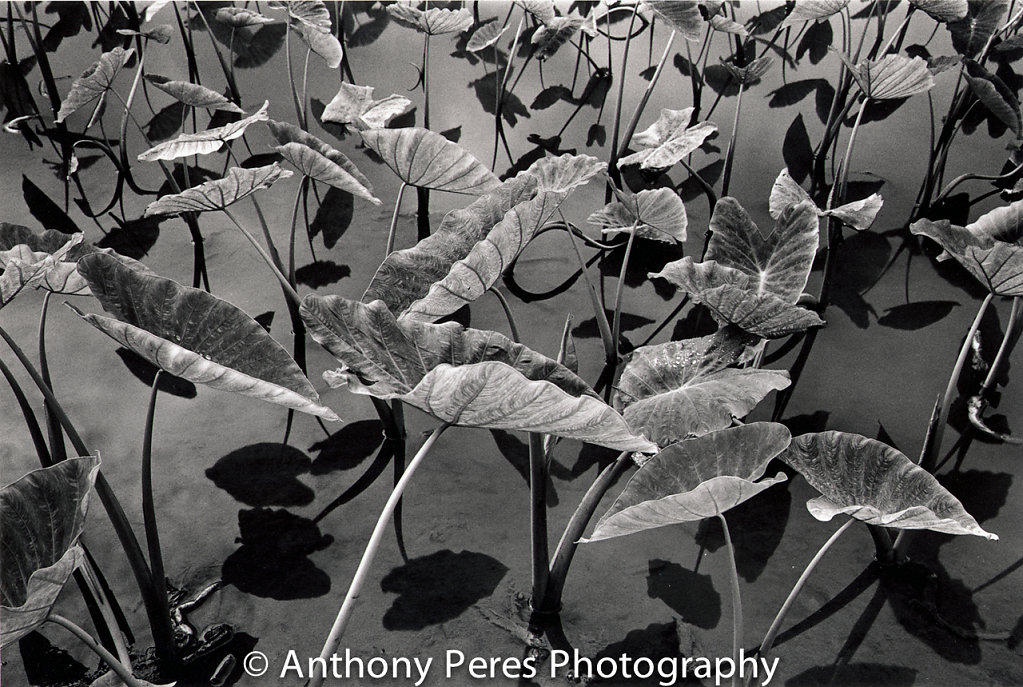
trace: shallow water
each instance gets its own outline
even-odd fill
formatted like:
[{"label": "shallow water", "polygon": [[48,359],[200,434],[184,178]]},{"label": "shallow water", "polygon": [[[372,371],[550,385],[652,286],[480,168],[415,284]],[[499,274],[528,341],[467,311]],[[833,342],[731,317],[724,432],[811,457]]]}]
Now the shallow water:
[{"label": "shallow water", "polygon": [[[335,366],[325,351],[310,345],[310,379],[347,424],[329,442],[311,417],[297,416],[287,450],[260,449],[284,438],[285,413],[273,406],[199,387],[193,399],[162,393],[158,404],[154,477],[168,575],[177,585],[195,589],[220,576],[227,585],[194,615],[195,625],[227,620],[237,628],[239,654],[257,648],[279,670],[289,650],[317,655],[390,485],[390,468],[359,497],[312,522],[372,464],[379,439],[375,412],[365,398],[323,388],[318,372]],[[861,295],[902,240],[898,230],[908,218],[927,156],[927,100],[914,97],[885,121],[862,126],[853,160],[856,179],[883,179],[884,209],[869,233],[852,237],[842,246],[842,283],[786,416],[797,432],[836,429],[876,436],[880,426],[908,456],[917,456],[934,399],[940,393],[980,299],[936,271],[930,257],[903,253],[891,270]],[[490,659],[522,656],[520,600],[530,589],[525,436],[455,428],[443,435],[403,499],[406,563],[388,534],[343,645],[362,658],[418,656],[443,662],[448,649]],[[945,467],[943,481],[999,542],[923,533],[910,554],[938,575],[935,604],[920,603],[919,585],[887,598],[874,582],[817,624],[777,645],[778,684],[827,684],[837,663],[836,684],[1023,684],[1019,563],[1023,496],[1013,479],[1020,448],[975,441],[958,472]],[[569,640],[587,655],[674,656],[677,652],[676,619],[684,620],[709,657],[731,652],[731,614],[727,565],[720,529],[707,524],[666,528],[579,548],[564,596],[563,623]],[[113,344],[64,307],[53,307],[47,348],[57,393],[89,444],[102,454],[105,472],[140,532],[139,456],[147,389],[116,356]],[[817,494],[798,476],[729,514],[742,581],[747,647],[755,647],[802,568],[838,524],[812,520],[802,504]],[[793,118],[801,112],[814,141],[822,133],[812,96],[788,108],[768,108],[768,95],[784,81],[778,65],[745,95],[732,193],[765,226],[769,188],[784,163],[780,144]],[[317,243],[317,256],[348,268],[349,275],[319,292],[359,297],[382,258],[397,181],[358,149],[354,136],[338,142],[313,124],[310,129],[356,160],[385,204],[378,208],[356,199],[354,222],[332,251]],[[290,346],[291,333],[278,286],[235,229],[215,214],[202,217],[214,293],[254,315],[274,310],[273,336]],[[483,67],[449,55],[456,42],[444,35],[431,41],[431,129],[461,128],[460,143],[489,164],[494,124],[468,85],[483,75]],[[596,379],[602,354],[585,293],[578,284],[564,294],[528,305],[512,297],[525,344],[553,355],[567,312],[575,315],[583,378]],[[415,81],[422,41],[410,30],[391,24],[377,41],[348,52],[357,81],[377,87],[377,96],[403,92]],[[786,627],[802,621],[847,589],[871,560],[873,545],[863,528],[855,528],[834,547],[796,603]],[[555,452],[549,519],[554,540],[608,453],[564,441]],[[60,202],[62,185],[19,138],[3,137],[4,221],[40,226],[21,199],[22,173]],[[144,615],[107,521],[95,503],[86,539],[146,644]],[[576,269],[563,234],[552,232],[527,249],[515,274],[520,284],[535,292],[552,288]],[[247,111],[270,99],[271,117],[294,121],[283,53],[266,66],[237,72]],[[646,282],[625,292],[626,336],[638,345],[678,298]],[[189,282],[191,251],[183,222],[170,219],[144,261],[159,274]],[[5,397],[0,422],[3,481],[34,467],[33,449],[13,401]],[[947,179],[966,170],[998,172],[1011,134],[990,140],[983,127],[954,148]],[[514,155],[531,150],[528,134],[551,135],[573,110],[562,102],[545,110],[532,109],[506,130]],[[661,108],[689,106],[688,80],[669,64],[639,126],[644,128]],[[3,325],[21,342],[34,342],[41,295],[33,292],[2,312]],[[259,199],[279,243],[287,240],[295,178]],[[606,158],[606,150],[585,144],[598,110],[586,106],[567,130],[561,146]],[[56,71],[71,75],[99,54],[81,35],[62,46]],[[629,56],[626,112],[646,85],[638,72],[648,66],[646,33]],[[185,75],[184,59],[171,45],[152,48],[146,67],[173,78]],[[566,214],[581,221],[603,203],[603,189],[593,183],[572,197]],[[506,331],[504,316],[489,295],[471,308],[471,326]],[[327,102],[336,91],[338,75],[312,59],[309,95]],[[706,200],[686,200],[690,219],[689,255],[700,250],[707,221]],[[544,84],[569,81],[575,57],[565,48],[544,66]],[[1023,396],[1018,384],[1006,387],[998,410],[1017,432]],[[804,60],[786,80],[833,77],[838,59],[830,55],[815,67]],[[415,195],[406,193],[397,247],[415,243]],[[675,257],[658,246],[639,251],[637,278]],[[4,652],[3,683],[28,684],[17,650]],[[716,145],[725,148],[736,98],[724,98],[711,118],[723,129]],[[436,422],[409,411],[409,449],[413,452]],[[534,63],[515,91],[527,107],[542,87]],[[222,84],[209,42],[200,36],[200,65],[212,84]],[[444,211],[467,204],[465,197],[433,193],[434,226]],[[66,616],[85,617],[72,585],[57,606]],[[93,662],[56,628],[43,634],[91,666]],[[948,103],[955,75],[937,77],[936,110]],[[1012,633],[1016,643],[964,639],[968,632]],[[470,684],[464,671],[448,681],[436,665],[425,684]],[[107,197],[110,176],[85,176],[97,198]],[[907,43],[926,40],[931,24],[918,19]],[[254,152],[262,152],[270,138],[262,128],[249,137]],[[930,46],[935,55],[951,52],[943,29]],[[71,215],[93,240],[99,230],[74,210]],[[657,59],[667,35],[658,29],[650,53]],[[601,118],[610,134],[614,93]],[[341,684],[413,684],[366,678]],[[956,441],[962,423],[946,432],[945,447]],[[299,265],[311,260],[307,245],[299,241]],[[140,215],[144,203],[133,198],[126,215]],[[773,402],[769,398],[753,416],[766,419]],[[149,169],[141,177],[150,188],[160,181]],[[505,7],[486,5],[483,13],[504,16]],[[717,159],[697,154],[695,169]],[[622,43],[616,43],[612,64],[620,65]],[[241,676],[239,684],[274,682]],[[997,303],[1003,327],[1008,302]],[[145,145],[131,133],[132,152]],[[502,152],[495,170],[510,166]],[[792,354],[771,366],[791,366]],[[420,90],[407,94],[422,107]]]}]

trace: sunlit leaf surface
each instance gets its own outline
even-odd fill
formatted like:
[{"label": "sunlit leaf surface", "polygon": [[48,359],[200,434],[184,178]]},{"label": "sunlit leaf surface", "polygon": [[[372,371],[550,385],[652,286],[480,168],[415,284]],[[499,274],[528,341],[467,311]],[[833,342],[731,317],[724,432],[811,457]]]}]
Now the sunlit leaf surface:
[{"label": "sunlit leaf surface", "polygon": [[219,150],[225,142],[241,137],[248,126],[258,121],[267,121],[269,101],[265,101],[262,107],[250,116],[223,126],[192,134],[183,134],[174,139],[157,145],[137,155],[140,161],[171,160],[192,155],[208,154]]},{"label": "sunlit leaf surface", "polygon": [[471,11],[464,9],[455,10],[436,8],[421,10],[408,4],[396,3],[387,6],[387,11],[397,23],[423,32],[430,35],[461,32],[470,27],[473,23]]},{"label": "sunlit leaf surface", "polygon": [[76,312],[88,322],[121,344],[172,375],[221,390],[235,392],[333,420],[339,419],[333,411],[319,403],[319,396],[286,350],[272,338],[261,325],[233,305],[202,290],[183,286],[169,279],[141,272],[108,255],[94,254],[80,259],[78,269],[87,280],[93,293],[112,317]]},{"label": "sunlit leaf surface", "polygon": [[275,148],[282,156],[286,160],[296,167],[303,175],[315,180],[361,197],[379,206],[382,202],[377,198],[361,183],[341,166],[321,153],[301,143],[295,142],[290,142]]},{"label": "sunlit leaf surface", "polygon": [[56,123],[61,123],[69,116],[82,107],[98,99],[109,89],[120,70],[124,67],[134,53],[133,49],[125,50],[118,47],[100,56],[99,60],[88,69],[77,79],[73,83],[71,89],[62,102],[56,119]]},{"label": "sunlit leaf surface", "polygon": [[910,58],[902,55],[888,54],[877,60],[867,60],[854,66],[849,65],[851,74],[867,97],[878,100],[903,99],[930,90],[934,85],[933,75],[925,60],[919,57]]},{"label": "sunlit leaf surface", "polygon": [[177,214],[190,211],[199,212],[221,210],[259,190],[267,188],[280,179],[290,177],[292,172],[281,168],[276,162],[271,165],[250,169],[235,167],[231,168],[223,179],[206,182],[177,194],[168,195],[150,204],[146,209],[144,216]]},{"label": "sunlit leaf surface", "polygon": [[802,22],[819,20],[836,14],[849,5],[849,0],[797,0],[793,5],[792,10],[781,26],[788,26]]},{"label": "sunlit leaf surface", "polygon": [[0,647],[5,647],[21,638],[43,623],[67,580],[84,559],[84,553],[76,543],[84,528],[90,494],[99,466],[99,458],[90,456],[69,458],[51,467],[32,471],[0,490],[0,535],[3,542],[2,573],[0,577]]},{"label": "sunlit leaf surface", "polygon": [[614,234],[631,231],[634,225],[638,236],[660,241],[681,243],[685,241],[688,219],[683,202],[673,189],[667,188],[644,190],[634,194],[614,188],[617,201],[612,201],[601,210],[591,215],[588,219],[590,223],[601,227],[605,234]]},{"label": "sunlit leaf surface", "polygon": [[700,520],[721,514],[753,497],[775,484],[786,480],[783,472],[761,480],[769,462],[789,445],[792,436],[784,426],[776,423],[752,423],[747,425],[718,431],[669,446],[644,463],[631,479],[607,512],[599,520],[588,542],[626,535],[658,527]]},{"label": "sunlit leaf surface", "polygon": [[968,5],[967,0],[909,0],[909,3],[930,16],[937,21],[946,23],[963,19],[968,15]]},{"label": "sunlit leaf surface", "polygon": [[983,530],[957,499],[942,486],[932,475],[886,444],[854,434],[831,431],[796,437],[781,459],[797,470],[822,495],[807,502],[809,512],[819,520],[827,521],[840,514],[846,514],[870,524],[901,529],[928,529],[949,534],[971,534],[993,539],[998,537]]},{"label": "sunlit leaf surface", "polygon": [[76,272],[75,260],[86,252],[97,250],[91,246],[83,248],[83,235],[79,233],[67,235],[51,230],[41,236],[33,234],[24,227],[2,223],[0,227],[0,267],[4,270],[0,278],[0,308],[6,305],[18,294],[27,287],[42,288],[55,293],[76,294],[86,291],[87,287],[83,279]]},{"label": "sunlit leaf surface", "polygon": [[[863,231],[871,226],[883,204],[883,200],[880,195],[875,193],[866,198],[848,203],[833,209],[825,211],[815,207],[819,217],[833,216],[858,231]],[[787,169],[783,169],[773,185],[769,201],[769,211],[772,218],[779,219],[785,209],[805,201],[813,202],[809,194],[792,178]]]},{"label": "sunlit leaf surface", "polygon": [[412,186],[459,193],[478,194],[492,189],[500,183],[495,175],[466,150],[437,133],[423,128],[411,127],[398,129],[372,129],[361,132],[364,141],[402,181]]},{"label": "sunlit leaf surface", "polygon": [[693,0],[643,0],[643,5],[653,11],[657,16],[665,21],[672,29],[677,31],[689,41],[698,41],[702,39],[706,24],[700,9],[700,3]]},{"label": "sunlit leaf surface", "polygon": [[219,93],[203,86],[184,81],[175,81],[159,75],[150,73],[145,78],[159,89],[170,95],[178,101],[191,107],[214,109],[243,114],[243,110]]},{"label": "sunlit leaf surface", "polygon": [[348,83],[341,83],[338,92],[324,110],[321,116],[322,121],[354,126],[359,129],[370,129],[385,128],[390,122],[414,109],[412,102],[404,96],[392,95],[380,100],[373,100],[374,87],[360,86]]},{"label": "sunlit leaf surface", "polygon": [[701,146],[710,135],[717,131],[717,125],[711,122],[705,122],[689,127],[694,108],[687,108],[680,110],[662,109],[657,121],[645,130],[634,135],[632,143],[646,148],[622,158],[618,162],[619,167],[636,164],[640,164],[642,169],[668,169]]}]

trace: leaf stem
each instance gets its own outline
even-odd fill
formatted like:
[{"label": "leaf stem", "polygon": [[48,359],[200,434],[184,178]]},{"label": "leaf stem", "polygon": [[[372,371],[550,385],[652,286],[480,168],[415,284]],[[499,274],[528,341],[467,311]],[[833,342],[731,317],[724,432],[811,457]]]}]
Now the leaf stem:
[{"label": "leaf stem", "polygon": [[[320,658],[326,661],[335,653],[352,614],[355,603],[359,597],[363,585],[385,532],[392,513],[404,490],[419,466],[442,433],[449,427],[450,423],[445,423],[434,430],[409,464],[387,500],[378,519],[355,574],[352,579],[348,591],[320,654]],[[325,678],[324,673],[310,675],[309,687],[321,687]]]},{"label": "leaf stem", "polygon": [[739,122],[742,99],[744,91],[744,83],[740,82],[737,96],[737,100],[733,123],[732,133],[726,153],[722,181],[722,196],[727,196],[730,184]]},{"label": "leaf stem", "polygon": [[519,331],[511,308],[505,296],[496,288],[492,288],[488,290],[495,295],[505,313],[509,326],[512,340],[516,343],[521,343]]},{"label": "leaf stem", "polygon": [[396,225],[403,194],[407,186],[407,182],[402,182],[396,197],[395,205],[390,224],[388,234],[385,256],[390,254],[394,249],[396,234]]},{"label": "leaf stem", "polygon": [[[733,660],[735,666],[740,666],[742,662],[740,653],[743,642],[744,630],[740,588],[733,544],[727,522],[723,514],[717,513],[722,526],[730,565],[733,618]],[[741,680],[738,669],[732,679],[732,687],[741,687]]]},{"label": "leaf stem", "polygon": [[68,619],[54,613],[50,613],[46,620],[64,628],[73,634],[104,661],[128,687],[143,687],[142,683],[132,675],[131,670],[117,659],[116,657],[103,647],[83,629]]},{"label": "leaf stem", "polygon": [[161,617],[170,617],[166,591],[166,578],[157,522],[152,484],[152,445],[156,403],[162,370],[157,369],[152,383],[143,436],[141,475],[141,496],[145,536],[156,597],[160,604]]},{"label": "leaf stem", "polygon": [[[67,457],[67,453],[63,435],[59,422],[47,404],[44,408],[46,426],[50,449],[50,454],[54,463],[64,461]],[[37,339],[40,363],[39,370],[42,378],[48,387],[53,388],[51,379],[46,351],[46,325],[49,303],[53,292],[47,291],[41,307]]]},{"label": "leaf stem", "polygon": [[546,496],[548,469],[544,448],[544,434],[534,432],[529,434],[529,449],[531,520],[532,601],[533,605],[543,602],[550,577],[547,516],[547,500]]},{"label": "leaf stem", "polygon": [[628,267],[639,223],[638,217],[632,225],[626,247],[616,291],[612,330],[612,348],[614,355],[614,359],[608,359],[608,364],[618,364],[621,329],[621,315],[624,290]]},{"label": "leaf stem", "polygon": [[256,250],[270,268],[280,283],[285,294],[297,306],[301,304],[301,299],[294,287],[283,273],[283,269],[278,260],[274,260],[259,244],[255,237],[239,223],[230,211],[223,209],[224,213],[241,232]]}]

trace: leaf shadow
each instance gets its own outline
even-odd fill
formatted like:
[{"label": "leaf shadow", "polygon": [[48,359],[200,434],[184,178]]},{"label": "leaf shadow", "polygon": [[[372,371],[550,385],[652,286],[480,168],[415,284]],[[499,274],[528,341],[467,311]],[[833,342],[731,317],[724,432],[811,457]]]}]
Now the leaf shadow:
[{"label": "leaf shadow", "polygon": [[351,269],[348,265],[338,264],[331,260],[318,260],[297,269],[295,273],[296,281],[313,289],[318,289],[338,282],[351,275]]},{"label": "leaf shadow", "polygon": [[[530,481],[529,448],[527,442],[523,441],[512,433],[497,429],[491,429],[490,432],[501,454],[524,480],[528,488]],[[559,499],[550,474],[548,474],[546,488],[547,503],[550,508],[558,505]]]},{"label": "leaf shadow", "polygon": [[[652,623],[645,628],[629,631],[622,640],[608,645],[594,656],[594,666],[604,657],[614,661],[620,661],[623,655],[628,656],[634,662],[639,658],[648,658],[654,665],[659,666],[662,659],[672,659],[676,661],[680,657],[678,628],[675,621],[665,623]],[[630,685],[646,685],[657,684],[657,676],[637,677],[634,670],[628,677],[619,674],[610,681],[600,679],[599,684]],[[701,681],[692,675],[688,675],[670,683],[674,685],[701,685]],[[590,683],[586,676],[574,676],[584,684]]]},{"label": "leaf shadow", "polygon": [[310,471],[311,475],[323,475],[332,472],[353,469],[371,455],[384,440],[383,427],[379,420],[361,420],[349,423],[328,437],[309,446],[308,450],[317,452],[317,457],[311,462]]},{"label": "leaf shadow", "polygon": [[711,575],[694,572],[678,564],[659,559],[652,559],[648,561],[647,594],[650,598],[661,600],[670,608],[686,623],[705,629],[715,628],[720,623],[722,612],[721,595],[715,588]]},{"label": "leaf shadow", "polygon": [[208,478],[238,501],[254,507],[307,505],[314,500],[315,495],[312,489],[298,480],[298,476],[309,473],[312,465],[311,459],[300,450],[287,444],[260,442],[239,448],[222,457],[204,473]]}]

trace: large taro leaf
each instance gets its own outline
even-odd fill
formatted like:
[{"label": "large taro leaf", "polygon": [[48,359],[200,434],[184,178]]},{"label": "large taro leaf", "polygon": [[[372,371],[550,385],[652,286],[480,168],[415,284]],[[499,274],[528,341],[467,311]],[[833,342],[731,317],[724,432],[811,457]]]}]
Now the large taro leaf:
[{"label": "large taro leaf", "polygon": [[230,169],[224,178],[206,182],[177,194],[168,195],[150,204],[144,212],[144,217],[178,214],[184,212],[197,212],[221,210],[261,189],[268,188],[277,181],[291,176],[291,171],[282,169],[279,163],[275,162],[271,165],[250,169],[235,167]]},{"label": "large taro leaf", "polygon": [[[19,293],[27,287],[42,288],[55,293],[72,294],[82,293],[86,288],[86,283],[76,273],[74,260],[81,254],[82,233],[67,235],[51,230],[35,241],[23,240],[22,233],[30,231],[23,227],[3,223],[0,228],[0,266],[4,271],[0,278],[0,309],[8,303]],[[63,236],[63,243],[57,243],[58,238]]]},{"label": "large taro leaf", "polygon": [[986,70],[974,60],[967,59],[964,61],[967,70],[966,79],[971,89],[987,110],[1013,131],[1018,140],[1023,134],[1023,117],[1021,117],[1020,105],[1015,93],[1002,79]]},{"label": "large taro leaf", "polygon": [[689,256],[668,264],[661,272],[649,276],[664,278],[689,293],[694,301],[705,305],[719,322],[735,325],[747,332],[768,339],[779,338],[824,324],[818,315],[770,292],[761,290],[762,283],[743,271],[711,260],[696,264]]},{"label": "large taro leaf", "polygon": [[332,26],[328,9],[322,0],[292,0],[288,2],[271,3],[271,7],[284,8],[288,11],[289,26],[296,32],[307,47],[326,61],[328,67],[335,69],[339,67],[343,56],[342,46],[332,31]]},{"label": "large taro leaf", "polygon": [[744,65],[740,66],[731,61],[723,61],[723,66],[732,77],[736,83],[746,87],[756,84],[770,69],[773,64],[773,57],[769,56],[765,56],[755,59]]},{"label": "large taro leaf", "polygon": [[283,146],[289,143],[298,143],[313,150],[326,158],[349,175],[364,188],[366,193],[372,195],[372,186],[368,179],[347,156],[326,143],[317,137],[290,123],[268,120],[267,125],[279,145]]},{"label": "large taro leaf", "polygon": [[338,92],[325,108],[321,116],[321,121],[345,125],[351,125],[358,129],[370,129],[385,128],[392,120],[411,111],[414,107],[411,100],[403,96],[393,94],[380,100],[373,100],[374,87],[368,86],[361,86],[344,82],[340,86]]},{"label": "large taro leaf", "polygon": [[968,13],[968,5],[967,0],[908,0],[911,5],[924,12],[939,22],[946,23],[964,19]]},{"label": "large taro leaf", "polygon": [[534,49],[534,57],[541,62],[549,58],[578,32],[584,21],[583,17],[577,14],[566,16],[557,16],[537,28],[531,39],[531,43]]},{"label": "large taro leaf", "polygon": [[818,245],[818,220],[815,206],[809,200],[784,209],[773,231],[764,234],[734,198],[725,197],[718,202],[710,222],[712,234],[705,256],[706,260],[714,260],[722,265],[740,270],[754,279],[757,294],[771,293],[788,302],[795,302],[806,284]]},{"label": "large taro leaf", "polygon": [[385,399],[398,398],[446,422],[471,426],[541,432],[596,443],[616,449],[648,452],[656,449],[651,443],[632,434],[619,414],[598,399],[586,383],[561,364],[493,332],[463,328],[455,322],[439,325],[397,320],[382,301],[364,304],[340,297],[307,295],[300,310],[312,337],[345,365],[340,371],[324,375],[330,386],[347,386],[351,391]]},{"label": "large taro leaf", "polygon": [[380,199],[376,197],[356,178],[343,167],[333,160],[311,148],[299,142],[290,142],[275,148],[283,157],[294,166],[305,176],[315,180],[363,198],[377,205],[381,204]]},{"label": "large taro leaf", "polygon": [[613,188],[617,199],[589,217],[588,222],[601,227],[603,232],[611,235],[624,232],[630,232],[635,225],[638,237],[672,243],[681,243],[685,241],[688,219],[684,204],[675,191],[670,188],[643,190],[635,194]]},{"label": "large taro leaf", "polygon": [[500,183],[495,175],[467,151],[438,133],[417,126],[397,129],[373,129],[360,132],[365,142],[403,182],[411,186],[459,193],[478,194],[492,189]]},{"label": "large taro leaf", "polygon": [[332,410],[320,404],[317,393],[287,351],[274,340],[261,325],[233,305],[201,290],[183,286],[169,279],[145,273],[113,257],[98,253],[81,258],[77,267],[103,306],[114,318],[76,311],[85,320],[121,344],[172,375],[217,389],[239,393],[333,420],[339,419]]},{"label": "large taro leaf", "polygon": [[[883,198],[875,193],[866,198],[848,203],[830,210],[822,210],[814,206],[819,217],[833,217],[858,231],[863,231],[870,227],[883,205]],[[810,195],[796,182],[785,167],[781,172],[773,185],[769,200],[769,212],[772,218],[779,219],[785,209],[805,201],[812,201]]]},{"label": "large taro leaf", "polygon": [[632,353],[621,374],[614,397],[614,407],[621,412],[634,431],[643,434],[662,447],[692,436],[698,436],[728,427],[735,418],[742,418],[771,391],[786,388],[789,384],[788,372],[749,368],[737,369],[730,366],[738,362],[751,338],[727,327],[713,334],[698,338],[641,347]]},{"label": "large taro leaf", "polygon": [[425,10],[420,10],[408,4],[396,3],[387,6],[387,11],[396,22],[404,26],[415,29],[429,35],[437,35],[464,31],[473,24],[472,14],[466,8],[455,10],[436,8],[432,8]]},{"label": "large taro leaf", "polygon": [[906,98],[930,90],[934,85],[933,75],[926,61],[919,56],[911,58],[902,55],[888,54],[877,60],[867,60],[853,66],[842,53],[838,53],[842,60],[846,62],[854,79],[867,97],[876,100],[893,100]]},{"label": "large taro leaf", "polygon": [[643,0],[643,5],[653,11],[657,16],[665,21],[673,30],[677,31],[689,41],[700,41],[707,25],[700,8],[701,3],[694,0]]},{"label": "large taro leaf", "polygon": [[172,160],[183,157],[213,153],[219,150],[225,142],[235,139],[243,135],[247,127],[258,121],[267,121],[269,101],[265,101],[262,107],[256,112],[241,120],[193,134],[183,134],[172,140],[161,143],[139,154],[138,161]]},{"label": "large taro leaf", "polygon": [[717,125],[711,122],[704,122],[690,127],[689,123],[695,108],[685,108],[681,110],[662,109],[657,121],[645,130],[633,136],[632,142],[646,148],[622,158],[618,162],[618,167],[639,164],[643,170],[670,168],[701,146],[710,135],[717,131]]},{"label": "large taro leaf", "polygon": [[449,212],[435,232],[412,248],[393,252],[381,264],[362,299],[366,302],[382,299],[394,315],[401,316],[415,302],[427,296],[432,286],[447,277],[455,263],[463,259],[498,226],[512,209],[535,198],[538,193],[553,192],[567,192],[589,180],[604,167],[595,157],[564,155],[559,157],[539,160],[524,171],[481,196],[467,207]]},{"label": "large taro leaf", "polygon": [[781,458],[804,476],[808,483],[823,495],[807,502],[808,511],[818,520],[827,521],[842,513],[873,525],[905,529],[928,529],[949,534],[971,534],[994,539],[998,537],[983,530],[957,499],[950,493],[927,471],[916,465],[900,452],[881,442],[851,433],[829,431],[796,437]]},{"label": "large taro leaf", "polygon": [[815,21],[826,18],[839,12],[849,4],[849,0],[799,0],[793,4],[792,11],[780,25],[784,27],[807,21]]},{"label": "large taro leaf", "polygon": [[999,27],[1008,10],[1009,4],[1008,0],[969,0],[967,4],[967,13],[965,17],[957,21],[951,22],[946,25],[951,35],[953,46],[959,54],[968,57],[974,57],[985,47],[993,34]]},{"label": "large taro leaf", "polygon": [[610,508],[599,520],[590,538],[582,541],[592,542],[669,525],[700,520],[721,514],[787,478],[783,472],[761,480],[769,462],[790,444],[791,436],[785,426],[775,423],[752,423],[734,428],[721,430],[669,446],[642,465]]},{"label": "large taro leaf", "polygon": [[497,21],[491,21],[476,28],[466,45],[466,51],[473,53],[479,52],[494,45],[508,28],[508,25],[503,25]]},{"label": "large taro leaf", "polygon": [[85,556],[77,542],[84,527],[90,493],[99,467],[99,457],[88,456],[67,459],[50,467],[33,471],[0,490],[0,539],[3,543],[0,582],[0,647],[5,647],[27,634],[44,622],[64,585]]},{"label": "large taro leaf", "polygon": [[69,116],[82,107],[100,98],[111,86],[118,73],[127,63],[133,54],[133,49],[126,50],[118,47],[109,52],[102,54],[99,60],[91,66],[77,79],[73,83],[71,89],[62,102],[56,120],[58,124],[62,122]]},{"label": "large taro leaf", "polygon": [[189,82],[172,80],[166,77],[149,73],[144,77],[156,87],[174,98],[179,102],[190,107],[220,110],[240,114],[245,113],[242,109],[219,93],[203,86]]}]

